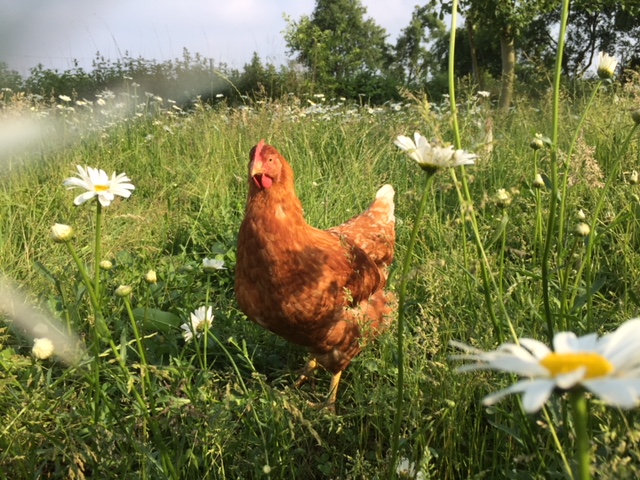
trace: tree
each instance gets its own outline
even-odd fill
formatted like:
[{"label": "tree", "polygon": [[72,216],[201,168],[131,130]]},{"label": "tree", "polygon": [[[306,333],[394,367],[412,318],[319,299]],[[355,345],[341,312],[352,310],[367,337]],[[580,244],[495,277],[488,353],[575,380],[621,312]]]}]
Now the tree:
[{"label": "tree", "polygon": [[[472,46],[470,50],[472,55],[474,51],[475,37],[478,31],[490,32],[500,49],[501,67],[501,92],[499,106],[502,110],[510,108],[514,87],[517,58],[516,39],[536,21],[542,14],[552,10],[557,5],[557,1],[549,0],[529,0],[525,1],[509,0],[465,0],[460,5],[460,12],[463,16],[467,25],[467,32]],[[441,13],[450,13],[452,6],[449,2],[443,0]]]},{"label": "tree", "polygon": [[408,26],[402,30],[401,34],[397,40],[394,50],[394,57],[391,68],[395,75],[402,80],[405,85],[410,86],[418,85],[426,81],[431,67],[434,62],[434,55],[427,47],[428,43],[443,36],[445,32],[445,27],[434,8],[436,4],[432,2],[424,6],[416,6],[412,14],[411,20]]},{"label": "tree", "polygon": [[387,35],[385,29],[379,26],[371,18],[365,18],[366,10],[359,0],[317,0],[315,8],[310,17],[305,15],[295,22],[286,16],[287,26],[285,32],[285,39],[291,56],[295,55],[298,62],[309,70],[313,83],[338,94],[344,94],[354,91],[354,79],[362,76],[381,75],[390,61],[389,47],[385,40]]},{"label": "tree", "polygon": [[[605,51],[618,57],[623,67],[637,65],[640,61],[640,3],[636,0],[575,0],[569,15],[565,61],[563,66],[567,74],[573,76],[582,76],[593,63],[599,51]],[[555,11],[550,16],[551,21],[557,21],[560,12]]]},{"label": "tree", "polygon": [[23,84],[23,79],[17,71],[10,69],[7,63],[0,61],[0,88],[8,88],[15,92],[21,89]]}]

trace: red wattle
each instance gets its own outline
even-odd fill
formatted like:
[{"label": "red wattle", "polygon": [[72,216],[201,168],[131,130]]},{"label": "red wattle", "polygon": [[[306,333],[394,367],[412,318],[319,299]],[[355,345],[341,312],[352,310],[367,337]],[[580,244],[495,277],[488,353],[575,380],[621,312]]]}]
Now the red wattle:
[{"label": "red wattle", "polygon": [[266,175],[262,175],[261,181],[263,188],[270,188],[272,185],[273,181],[270,177]]},{"label": "red wattle", "polygon": [[259,175],[254,175],[252,178],[254,182],[258,188],[269,188],[271,187],[273,183],[273,179],[267,175],[261,174],[257,174]]}]

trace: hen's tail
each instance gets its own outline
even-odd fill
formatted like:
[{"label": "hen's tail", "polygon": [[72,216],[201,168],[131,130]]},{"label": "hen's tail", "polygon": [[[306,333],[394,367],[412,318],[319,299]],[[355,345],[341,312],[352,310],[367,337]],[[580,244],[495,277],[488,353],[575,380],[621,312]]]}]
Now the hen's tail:
[{"label": "hen's tail", "polygon": [[390,184],[386,184],[379,189],[376,194],[376,199],[368,211],[376,210],[380,211],[382,220],[386,214],[386,221],[395,223],[394,208],[394,198],[395,192],[393,188]]}]

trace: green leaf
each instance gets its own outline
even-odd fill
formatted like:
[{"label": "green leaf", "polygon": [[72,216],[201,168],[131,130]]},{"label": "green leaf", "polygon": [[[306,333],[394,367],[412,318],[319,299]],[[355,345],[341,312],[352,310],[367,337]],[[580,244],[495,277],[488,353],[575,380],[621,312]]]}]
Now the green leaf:
[{"label": "green leaf", "polygon": [[509,216],[505,213],[502,218],[500,223],[497,227],[488,243],[486,244],[485,248],[488,249],[500,238],[504,231],[507,225],[509,220]]},{"label": "green leaf", "polygon": [[154,331],[169,332],[180,327],[182,320],[178,316],[172,313],[152,308],[139,308],[132,309],[134,317],[142,326],[146,331]]},{"label": "green leaf", "polygon": [[589,292],[586,292],[581,295],[577,297],[572,311],[575,311],[583,307],[587,302],[589,297],[595,295],[605,284],[607,280],[603,277],[598,277],[595,281],[591,286]]}]

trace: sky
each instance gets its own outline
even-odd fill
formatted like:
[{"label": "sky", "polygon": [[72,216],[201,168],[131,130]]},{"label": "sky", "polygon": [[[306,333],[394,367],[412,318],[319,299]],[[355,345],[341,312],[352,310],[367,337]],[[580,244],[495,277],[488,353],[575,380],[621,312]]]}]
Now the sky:
[{"label": "sky", "polygon": [[[73,68],[75,58],[84,69],[89,69],[97,51],[107,59],[116,60],[129,51],[129,56],[161,61],[182,57],[183,48],[239,69],[249,62],[254,51],[266,62],[282,64],[287,61],[286,46],[282,32],[287,25],[283,17],[285,13],[295,20],[305,14],[310,15],[315,5],[313,0],[0,0],[0,59],[24,76],[28,76],[29,69],[40,63],[45,67],[62,71]],[[408,25],[413,9],[420,0],[361,0],[371,18],[389,33],[387,41],[393,44],[403,28]]]}]

